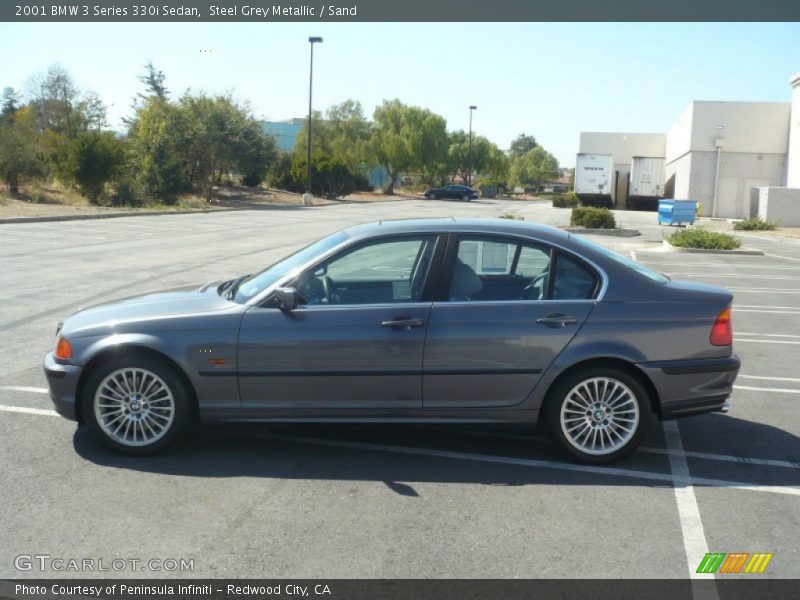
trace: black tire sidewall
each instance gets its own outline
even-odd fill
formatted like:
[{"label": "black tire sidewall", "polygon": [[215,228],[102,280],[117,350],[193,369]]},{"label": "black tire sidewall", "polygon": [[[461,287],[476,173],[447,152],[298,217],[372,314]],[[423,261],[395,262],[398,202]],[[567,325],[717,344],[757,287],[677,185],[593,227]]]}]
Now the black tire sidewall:
[{"label": "black tire sidewall", "polygon": [[[140,456],[158,453],[171,444],[185,431],[190,420],[190,406],[186,387],[174,368],[148,356],[135,357],[129,356],[118,358],[103,363],[90,374],[84,387],[81,402],[81,407],[84,420],[94,438],[110,449],[122,454]],[[162,438],[152,444],[145,446],[127,446],[114,440],[103,431],[95,417],[94,404],[97,389],[101,382],[111,373],[121,368],[140,368],[149,370],[159,376],[169,387],[175,403],[175,416],[169,430]]]},{"label": "black tire sidewall", "polygon": [[[546,418],[551,433],[563,450],[575,461],[586,464],[607,464],[618,460],[632,453],[641,443],[647,431],[651,417],[652,408],[648,392],[639,380],[622,369],[611,367],[591,367],[569,375],[557,384],[549,393],[546,410]],[[560,415],[561,409],[568,393],[580,382],[595,377],[606,377],[615,379],[626,385],[633,393],[639,408],[639,421],[637,429],[629,442],[623,447],[613,453],[601,455],[592,455],[581,451],[571,444],[562,430],[560,422]]]}]

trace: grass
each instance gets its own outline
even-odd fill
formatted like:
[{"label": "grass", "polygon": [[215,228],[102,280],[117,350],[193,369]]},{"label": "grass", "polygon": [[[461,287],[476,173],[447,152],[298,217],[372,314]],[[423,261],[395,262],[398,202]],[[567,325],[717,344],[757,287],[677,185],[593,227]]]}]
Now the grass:
[{"label": "grass", "polygon": [[504,213],[498,217],[502,219],[515,220],[519,220],[524,221],[525,217],[520,215],[514,211],[508,211]]},{"label": "grass", "polygon": [[774,221],[768,221],[756,216],[734,223],[733,228],[736,230],[755,231],[774,230],[778,227],[779,223]]},{"label": "grass", "polygon": [[723,233],[709,231],[702,229],[685,229],[671,234],[667,239],[670,244],[677,247],[701,249],[730,250],[741,247],[741,241],[737,238],[731,235]]}]

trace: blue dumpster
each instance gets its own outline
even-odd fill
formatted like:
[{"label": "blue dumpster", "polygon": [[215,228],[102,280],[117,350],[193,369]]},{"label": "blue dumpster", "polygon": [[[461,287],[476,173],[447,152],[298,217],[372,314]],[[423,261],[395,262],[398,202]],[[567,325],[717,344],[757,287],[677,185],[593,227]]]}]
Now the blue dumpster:
[{"label": "blue dumpster", "polygon": [[693,224],[696,217],[697,205],[697,201],[687,200],[660,199],[658,206],[658,223],[670,225]]}]

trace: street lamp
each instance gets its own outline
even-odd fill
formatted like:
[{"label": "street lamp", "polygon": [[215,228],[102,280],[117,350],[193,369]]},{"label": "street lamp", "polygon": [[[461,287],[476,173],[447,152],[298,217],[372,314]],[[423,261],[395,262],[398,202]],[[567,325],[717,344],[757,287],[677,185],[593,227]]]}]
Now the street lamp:
[{"label": "street lamp", "polygon": [[477,109],[477,106],[471,104],[469,107],[470,112],[469,125],[469,132],[468,155],[468,161],[467,184],[469,186],[471,186],[472,160],[472,125],[473,111]]},{"label": "street lamp", "polygon": [[303,203],[309,206],[312,202],[311,183],[312,170],[311,159],[312,120],[312,96],[313,74],[313,54],[314,44],[324,42],[322,37],[313,36],[308,38],[310,45],[310,62],[309,85],[309,106],[308,115],[307,138],[307,191],[303,198]]}]

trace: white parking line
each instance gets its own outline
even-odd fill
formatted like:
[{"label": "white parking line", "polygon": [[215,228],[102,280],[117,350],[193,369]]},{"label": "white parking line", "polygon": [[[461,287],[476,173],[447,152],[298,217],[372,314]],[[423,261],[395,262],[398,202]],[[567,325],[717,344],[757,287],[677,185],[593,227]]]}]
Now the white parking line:
[{"label": "white parking line", "polygon": [[[800,469],[800,462],[772,459],[765,459],[743,456],[726,455],[713,453],[683,450],[680,454],[684,455],[688,458],[693,458],[723,462],[751,465],[796,469]],[[527,435],[497,432],[463,431],[459,435],[469,435],[481,437],[489,437],[502,438],[539,443],[550,443],[550,438],[543,435]],[[648,446],[640,446],[635,452],[662,455],[668,455],[674,453],[671,449]]]},{"label": "white parking line", "polygon": [[764,380],[783,381],[796,382],[800,383],[800,378],[778,377],[766,376],[762,376],[744,375],[746,374],[738,374],[738,378],[753,379]]},{"label": "white parking line", "polygon": [[31,387],[21,386],[9,386],[5,385],[0,387],[1,390],[14,391],[22,392],[37,393],[46,394],[50,391],[46,388]]},{"label": "white parking line", "polygon": [[769,256],[769,257],[798,262],[800,262],[800,258],[787,257],[773,254],[769,253],[765,253],[765,256]]},{"label": "white parking line", "polygon": [[[254,434],[228,431],[236,435],[246,435],[295,443],[332,447],[424,456],[519,466],[588,473],[599,475],[611,475],[639,479],[672,482],[674,477],[670,474],[613,467],[603,467],[534,459],[488,455],[413,447],[387,445],[358,442],[353,442],[266,433]],[[706,478],[691,477],[692,484],[713,487],[791,495],[800,497],[800,487],[786,486],[773,486],[753,484]]]},{"label": "white parking line", "polygon": [[789,280],[796,281],[798,277],[794,276],[777,275],[775,276],[769,275],[744,275],[737,273],[699,273],[681,272],[677,273],[671,272],[667,272],[667,275],[679,277],[706,277],[717,278],[734,277],[737,279],[766,279]]},{"label": "white parking line", "polygon": [[794,334],[775,334],[761,333],[741,332],[737,332],[737,335],[752,336],[772,337],[793,338],[800,339],[800,335]]},{"label": "white parking line", "polygon": [[796,345],[800,345],[800,341],[774,340],[758,339],[754,339],[742,338],[735,335],[733,340],[737,343],[745,342],[760,343],[781,344]]},{"label": "white parking line", "polygon": [[35,408],[23,407],[0,405],[0,411],[6,412],[30,414],[48,416],[59,416],[57,412],[52,410],[40,409]]},{"label": "white parking line", "polygon": [[796,294],[800,293],[800,290],[789,288],[765,288],[743,287],[727,287],[727,289],[731,291],[744,292],[750,292],[762,294],[763,292],[767,292],[779,294]]},{"label": "white parking line", "polygon": [[763,309],[781,309],[800,310],[800,306],[781,306],[759,305],[749,305],[734,303],[733,306],[735,308],[740,308]]},{"label": "white parking line", "polygon": [[735,304],[734,307],[736,313],[747,313],[770,314],[800,314],[800,310],[777,310],[755,309],[747,309],[737,308]]},{"label": "white parking line", "polygon": [[674,491],[678,512],[688,569],[690,578],[697,579],[714,579],[714,574],[701,574],[696,572],[696,567],[708,552],[708,546],[700,513],[695,494],[690,471],[683,450],[683,446],[677,421],[666,421],[662,423],[667,448],[670,452],[669,459]]},{"label": "white parking line", "polygon": [[758,391],[766,392],[781,393],[800,394],[800,389],[778,388],[766,388],[749,386],[735,385],[732,388],[741,390]]}]

